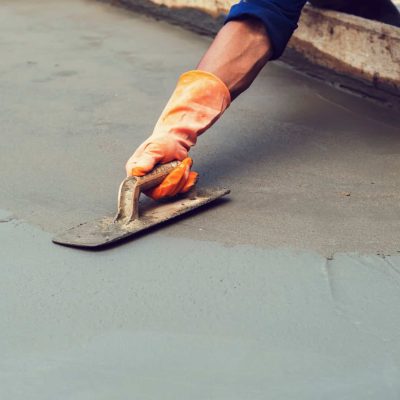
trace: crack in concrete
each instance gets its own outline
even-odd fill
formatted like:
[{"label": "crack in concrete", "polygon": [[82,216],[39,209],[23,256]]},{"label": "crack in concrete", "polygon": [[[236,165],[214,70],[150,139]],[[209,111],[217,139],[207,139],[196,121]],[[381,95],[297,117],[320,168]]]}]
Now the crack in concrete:
[{"label": "crack in concrete", "polygon": [[400,268],[396,267],[396,266],[389,257],[384,256],[382,258],[385,263],[389,268],[391,272],[395,274],[395,275],[384,273],[386,274],[392,278],[394,278],[394,281],[397,287],[398,286],[400,289]]},{"label": "crack in concrete", "polygon": [[333,257],[327,257],[325,261],[324,267],[325,275],[326,276],[329,290],[330,296],[332,300],[335,304],[335,309],[336,307],[336,299],[334,287],[333,282],[333,278],[331,270],[331,266],[333,259]]},{"label": "crack in concrete", "polygon": [[[393,343],[398,341],[400,337],[400,333],[390,339],[376,333],[371,330],[366,328],[365,323],[355,320],[349,315],[341,301],[335,288],[333,273],[333,267],[332,263],[334,260],[333,255],[332,257],[328,257],[323,265],[324,274],[326,277],[329,294],[333,304],[334,311],[360,332],[366,334],[370,335],[383,343]],[[395,281],[396,286],[400,286],[397,276],[400,276],[400,269],[393,264],[389,257],[382,257],[386,264],[390,269],[390,270],[396,274]],[[393,278],[393,275],[388,273],[383,269],[383,273],[388,277]],[[366,266],[366,263],[357,260],[359,264]]]}]

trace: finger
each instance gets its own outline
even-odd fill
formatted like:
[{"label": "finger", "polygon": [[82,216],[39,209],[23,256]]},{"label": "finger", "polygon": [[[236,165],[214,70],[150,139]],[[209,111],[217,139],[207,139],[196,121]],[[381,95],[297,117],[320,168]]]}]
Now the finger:
[{"label": "finger", "polygon": [[191,171],[189,174],[188,178],[185,183],[183,187],[180,191],[179,193],[186,193],[194,187],[197,183],[199,176],[199,175],[197,172]]},{"label": "finger", "polygon": [[150,143],[145,147],[140,156],[134,154],[128,162],[126,168],[128,176],[142,176],[150,172],[154,167],[158,163],[163,160],[164,156],[164,152],[162,148],[159,144],[155,143]]},{"label": "finger", "polygon": [[137,161],[136,161],[130,165],[130,169],[129,174],[131,176],[143,176],[150,172],[154,167],[156,163],[156,162],[153,158],[146,155],[144,155]]},{"label": "finger", "polygon": [[180,180],[175,186],[168,196],[172,197],[179,193],[181,193],[180,192],[184,186],[189,176],[190,172],[190,167],[188,166],[186,166],[184,173],[181,178]]},{"label": "finger", "polygon": [[151,190],[146,192],[146,196],[147,195],[155,200],[161,199],[162,198],[171,196],[174,190],[184,176],[187,168],[185,164],[181,164],[170,173],[161,183],[161,184]]},{"label": "finger", "polygon": [[189,157],[188,159],[183,160],[181,164],[172,171],[161,183],[161,184],[151,190],[147,191],[145,194],[155,200],[161,199],[161,198],[174,196],[184,185],[189,176],[190,168],[192,161]]},{"label": "finger", "polygon": [[178,182],[177,180],[171,191],[168,195],[169,197],[173,197],[174,196],[181,191],[185,184],[188,178],[190,173],[190,169],[192,165],[192,159],[188,157],[182,161],[181,166],[183,163],[184,173]]}]

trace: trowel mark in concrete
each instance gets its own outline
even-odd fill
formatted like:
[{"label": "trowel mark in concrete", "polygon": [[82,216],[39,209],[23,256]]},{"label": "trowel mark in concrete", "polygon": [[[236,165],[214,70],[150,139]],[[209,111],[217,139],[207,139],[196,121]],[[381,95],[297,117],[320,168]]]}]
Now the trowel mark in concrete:
[{"label": "trowel mark in concrete", "polygon": [[6,223],[12,221],[14,218],[11,212],[4,210],[0,209],[0,223]]}]

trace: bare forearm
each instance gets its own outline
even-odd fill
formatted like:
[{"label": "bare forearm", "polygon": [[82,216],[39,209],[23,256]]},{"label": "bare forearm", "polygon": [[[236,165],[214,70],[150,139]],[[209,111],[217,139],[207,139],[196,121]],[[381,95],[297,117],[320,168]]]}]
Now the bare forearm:
[{"label": "bare forearm", "polygon": [[248,88],[271,56],[272,51],[270,41],[264,26],[258,19],[252,18],[243,20],[228,22],[220,31],[210,47],[198,65],[197,69],[213,73],[225,83],[230,91],[232,98],[236,97]]}]

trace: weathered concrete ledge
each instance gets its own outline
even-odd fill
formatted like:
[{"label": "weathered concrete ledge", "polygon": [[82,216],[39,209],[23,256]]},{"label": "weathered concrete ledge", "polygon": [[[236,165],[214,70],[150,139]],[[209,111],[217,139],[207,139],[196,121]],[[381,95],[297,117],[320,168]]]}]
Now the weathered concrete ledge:
[{"label": "weathered concrete ledge", "polygon": [[371,82],[374,86],[386,88],[400,95],[400,29],[389,25],[337,12],[318,9],[307,5],[303,12],[299,26],[289,45],[302,54],[313,63],[327,67],[333,70]]},{"label": "weathered concrete ledge", "polygon": [[[397,97],[400,93],[400,29],[381,23],[333,11],[323,10],[307,5],[303,11],[298,28],[289,44],[289,48],[300,54],[313,64],[327,68],[332,71],[364,82],[371,88],[382,89]],[[119,3],[134,9],[150,11],[170,20],[184,25],[200,33],[211,34],[215,33],[222,24],[223,18],[235,0],[113,0],[113,3]],[[374,93],[375,98],[380,96]]]}]

